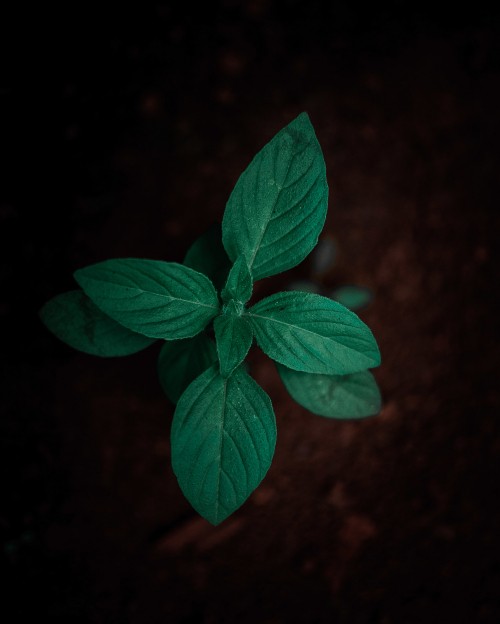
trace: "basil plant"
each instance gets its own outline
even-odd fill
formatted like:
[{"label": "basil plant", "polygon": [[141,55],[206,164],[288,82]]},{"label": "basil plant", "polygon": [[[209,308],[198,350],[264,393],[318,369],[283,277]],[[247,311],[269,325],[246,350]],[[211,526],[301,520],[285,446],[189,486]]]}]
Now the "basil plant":
[{"label": "basil plant", "polygon": [[330,418],[358,418],[376,414],[380,408],[380,392],[369,369],[380,365],[380,352],[370,329],[351,311],[331,298],[300,291],[280,292],[250,304],[254,282],[282,272],[301,263],[316,245],[326,219],[328,191],[324,158],[308,115],[304,112],[278,133],[254,158],[238,180],[228,200],[221,226],[211,229],[190,247],[183,264],[145,259],[112,259],[77,270],[74,275],[79,288],[52,298],[41,310],[42,321],[59,339],[82,352],[105,357],[130,355],[159,340],[163,342],[158,361],[159,378],[167,395],[176,406],[171,429],[171,453],[173,469],[184,495],[198,513],[216,526],[241,506],[266,475],[273,457],[276,440],[276,422],[270,398],[250,375],[244,362],[254,341],[275,362],[283,383],[293,399],[313,413]]}]

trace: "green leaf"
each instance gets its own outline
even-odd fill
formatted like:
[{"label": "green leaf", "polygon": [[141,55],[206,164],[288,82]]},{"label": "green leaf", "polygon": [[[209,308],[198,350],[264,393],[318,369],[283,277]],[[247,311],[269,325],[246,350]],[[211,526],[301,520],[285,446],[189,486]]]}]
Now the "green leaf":
[{"label": "green leaf", "polygon": [[95,264],[75,272],[75,278],[84,291],[102,311],[121,324],[132,330],[150,337],[170,340],[191,337],[200,332],[219,311],[219,303],[213,285],[207,277],[191,269],[179,264],[152,260],[132,259],[114,259]]},{"label": "green leaf", "polygon": [[215,224],[197,239],[188,250],[184,259],[183,264],[207,276],[214,284],[219,291],[223,287],[230,269],[231,263],[223,246],[222,241],[222,229],[220,224]]},{"label": "green leaf", "polygon": [[287,390],[295,401],[313,413],[325,417],[341,419],[362,418],[377,414],[381,408],[381,395],[374,376],[368,371],[363,371],[344,376],[313,374],[292,370],[277,363],[278,371]]},{"label": "green leaf", "polygon": [[252,277],[250,273],[244,257],[240,256],[236,261],[231,269],[225,286],[221,293],[223,301],[227,303],[231,298],[244,304],[249,300],[252,294],[253,284]]},{"label": "green leaf", "polygon": [[125,356],[135,353],[149,346],[155,340],[133,332],[119,324],[107,316],[80,290],[74,290],[59,295],[48,301],[42,308],[40,312],[41,319],[50,331],[69,346],[86,353],[103,357]]},{"label": "green leaf", "polygon": [[[253,338],[253,333],[251,325],[247,319],[237,314],[228,311],[214,319],[214,328],[216,337],[217,349],[220,365],[220,372],[223,377],[228,377],[233,371],[245,358],[251,346]],[[231,301],[226,308],[230,308],[235,304]]]},{"label": "green leaf", "polygon": [[359,310],[367,306],[373,298],[372,292],[368,288],[355,286],[343,286],[333,291],[331,298],[353,311]]},{"label": "green leaf", "polygon": [[214,342],[203,332],[194,337],[167,342],[163,346],[158,357],[158,373],[161,384],[167,397],[175,404],[192,381],[217,361],[217,352]]},{"label": "green leaf", "polygon": [[184,494],[196,511],[213,524],[218,524],[239,508],[262,480],[270,466],[274,452],[276,439],[276,424],[270,398],[240,366],[229,378],[224,378],[219,374],[217,366],[213,366],[191,383],[178,402],[173,421],[171,436],[173,469]]},{"label": "green leaf", "polygon": [[380,365],[380,354],[375,340],[370,330],[355,314],[336,302],[316,294],[291,291],[275,294],[259,302],[248,311],[246,315],[251,320],[257,343],[266,354],[276,361],[292,369],[311,373],[344,375]]},{"label": "green leaf", "polygon": [[279,133],[257,154],[238,180],[226,206],[222,226],[224,247],[233,262],[239,255],[244,255],[254,280],[277,274],[299,264],[315,246],[326,219],[328,191],[324,159],[308,115],[303,112]]}]

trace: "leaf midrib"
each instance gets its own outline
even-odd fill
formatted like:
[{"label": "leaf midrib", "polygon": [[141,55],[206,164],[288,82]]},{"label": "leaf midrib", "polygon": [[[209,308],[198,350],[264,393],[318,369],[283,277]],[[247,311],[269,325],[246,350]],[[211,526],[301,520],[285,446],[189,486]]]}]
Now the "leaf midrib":
[{"label": "leaf midrib", "polygon": [[[266,222],[256,245],[252,254],[251,260],[249,261],[248,266],[251,273],[254,261],[258,251],[260,249],[261,243],[272,219],[273,211],[274,213],[279,198],[283,188],[277,185],[278,191],[269,213],[266,217]],[[293,152],[288,163],[284,177],[284,181],[286,181],[292,162],[295,158],[295,154]],[[275,163],[273,163],[274,167],[273,174],[275,173]],[[273,180],[275,179],[276,175],[273,175]]]},{"label": "leaf midrib", "polygon": [[[248,312],[244,315],[250,317],[263,319],[267,321],[271,321],[275,323],[282,324],[288,327],[295,328],[306,333],[326,339],[331,340],[336,342],[335,338],[309,330],[298,325],[281,321],[275,318],[274,318]],[[354,326],[348,325],[349,328]],[[359,335],[358,339],[361,338]]]},{"label": "leaf midrib", "polygon": [[219,518],[220,490],[221,475],[223,470],[222,465],[223,443],[224,437],[226,414],[226,407],[227,389],[229,378],[224,380],[222,392],[222,416],[220,430],[220,437],[218,459],[219,457],[217,477],[216,493],[217,491],[216,502],[215,517],[218,522]]},{"label": "leaf midrib", "polygon": [[[218,310],[220,307],[207,304],[203,303],[199,301],[186,299],[152,291],[145,290],[138,287],[122,286],[123,285],[112,284],[112,285],[125,289],[132,291],[137,291],[133,296],[139,296],[143,294],[152,295],[165,299],[169,301],[173,301],[173,300],[208,308]],[[90,281],[97,282],[103,282],[103,280],[99,280],[94,278],[86,278]],[[121,299],[124,297],[106,297],[106,299]]]}]

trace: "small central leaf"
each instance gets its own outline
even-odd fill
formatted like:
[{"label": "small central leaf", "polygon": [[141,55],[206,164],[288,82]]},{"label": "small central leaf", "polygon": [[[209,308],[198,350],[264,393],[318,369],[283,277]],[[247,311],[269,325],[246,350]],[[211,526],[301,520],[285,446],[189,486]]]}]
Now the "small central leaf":
[{"label": "small central leaf", "polygon": [[232,372],[245,358],[251,346],[253,338],[253,334],[252,327],[248,319],[236,314],[224,314],[217,317],[214,321],[214,327],[216,338],[217,349],[220,365],[220,372],[223,377],[228,377]]},{"label": "small central leaf", "polygon": [[223,314],[229,316],[241,316],[245,309],[244,304],[240,301],[235,300],[231,298],[227,303],[223,305]]},{"label": "small central leaf", "polygon": [[244,257],[240,256],[236,261],[231,269],[225,286],[221,293],[223,301],[226,302],[231,299],[237,300],[244,304],[249,300],[252,294],[253,283],[251,275]]}]

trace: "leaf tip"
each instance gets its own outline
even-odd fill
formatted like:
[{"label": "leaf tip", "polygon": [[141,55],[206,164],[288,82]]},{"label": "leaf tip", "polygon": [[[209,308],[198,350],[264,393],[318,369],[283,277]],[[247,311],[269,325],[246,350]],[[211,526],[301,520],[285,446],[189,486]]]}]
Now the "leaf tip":
[{"label": "leaf tip", "polygon": [[311,124],[310,118],[308,113],[305,111],[303,111],[297,116],[296,121],[299,121],[303,123]]},{"label": "leaf tip", "polygon": [[309,133],[314,131],[312,123],[308,113],[304,111],[302,112],[290,123],[288,127],[301,131]]},{"label": "leaf tip", "polygon": [[228,518],[231,513],[227,513],[221,514],[217,512],[213,513],[200,513],[201,516],[206,520],[213,526],[218,526]]}]

